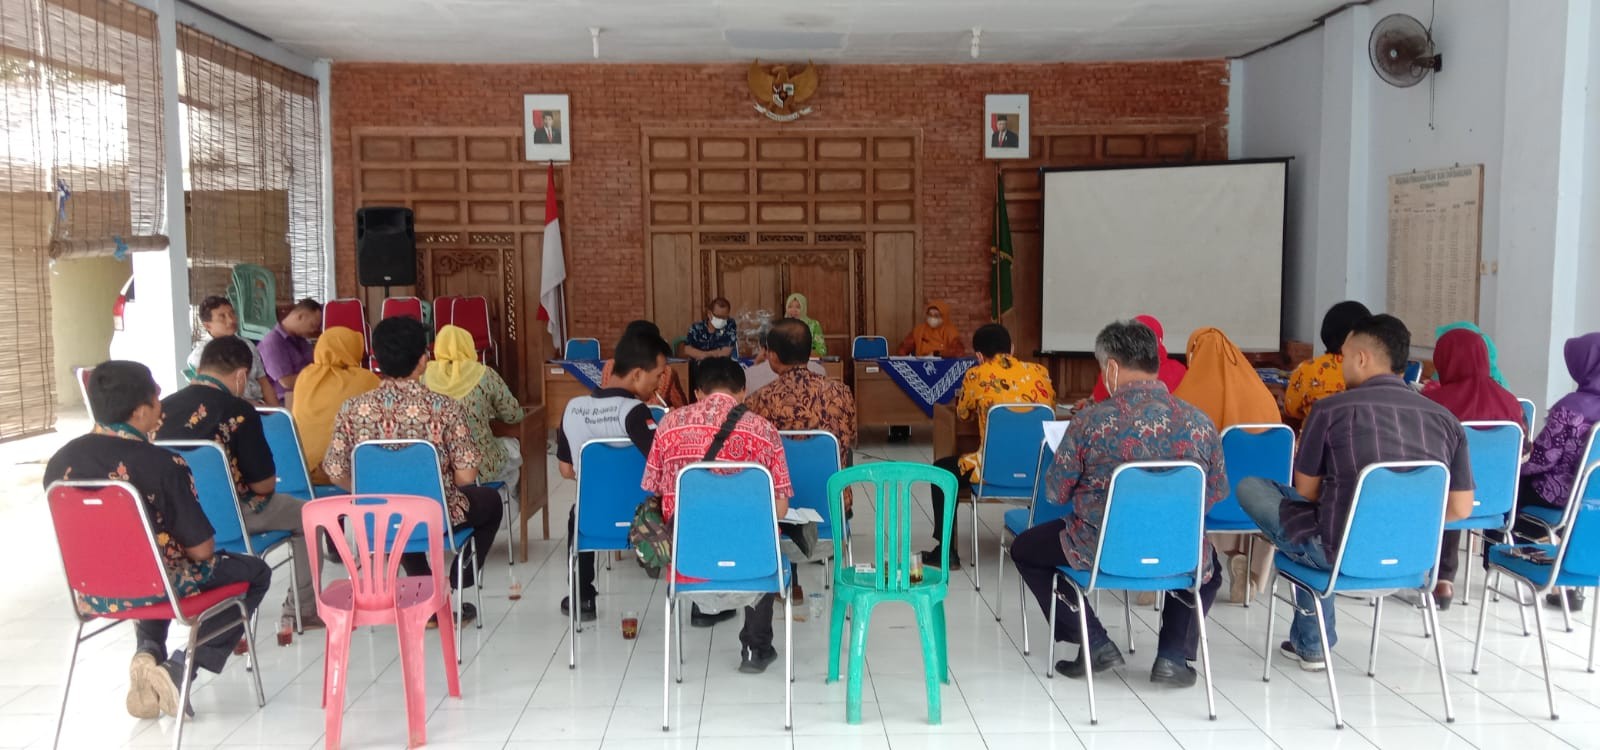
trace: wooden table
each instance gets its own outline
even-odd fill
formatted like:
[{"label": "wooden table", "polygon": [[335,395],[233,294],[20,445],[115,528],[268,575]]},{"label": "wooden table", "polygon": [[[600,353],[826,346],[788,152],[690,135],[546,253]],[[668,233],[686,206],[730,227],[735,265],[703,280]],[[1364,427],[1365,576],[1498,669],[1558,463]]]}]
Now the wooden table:
[{"label": "wooden table", "polygon": [[928,426],[934,421],[920,407],[884,370],[879,362],[870,360],[854,361],[853,372],[858,426],[863,428],[871,426]]},{"label": "wooden table", "polygon": [[545,416],[546,407],[542,403],[523,406],[524,419],[518,424],[491,423],[492,432],[499,437],[512,437],[519,440],[523,463],[518,483],[520,526],[520,562],[528,562],[528,526],[531,515],[542,510],[543,539],[550,539],[550,522],[548,506],[548,491]]},{"label": "wooden table", "polygon": [[[558,429],[567,404],[571,399],[591,392],[584,384],[565,370],[561,365],[551,362],[547,362],[542,365],[545,410],[544,421],[548,430]],[[680,384],[686,389],[688,388],[688,361],[671,361],[668,366],[676,372]]]}]

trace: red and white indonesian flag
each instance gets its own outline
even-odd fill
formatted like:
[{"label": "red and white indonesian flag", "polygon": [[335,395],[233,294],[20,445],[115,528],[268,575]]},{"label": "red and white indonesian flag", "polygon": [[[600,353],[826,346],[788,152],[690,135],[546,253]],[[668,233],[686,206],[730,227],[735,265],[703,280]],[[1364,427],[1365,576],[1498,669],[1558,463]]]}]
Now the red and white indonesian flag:
[{"label": "red and white indonesian flag", "polygon": [[545,221],[542,252],[542,268],[540,288],[538,318],[545,321],[555,347],[556,356],[562,356],[566,332],[566,312],[564,300],[564,284],[566,273],[560,227],[554,167],[552,163],[548,170]]}]

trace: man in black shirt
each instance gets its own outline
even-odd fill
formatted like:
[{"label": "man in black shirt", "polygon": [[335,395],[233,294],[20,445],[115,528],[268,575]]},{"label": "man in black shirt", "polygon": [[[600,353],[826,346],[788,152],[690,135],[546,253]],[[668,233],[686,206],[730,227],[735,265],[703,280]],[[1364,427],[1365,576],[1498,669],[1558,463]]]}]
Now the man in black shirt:
[{"label": "man in black shirt", "polygon": [[297,597],[304,628],[320,628],[301,516],[304,501],[275,491],[277,470],[260,418],[253,405],[239,396],[248,382],[252,358],[248,345],[239,337],[227,336],[214,339],[204,346],[192,384],[161,401],[165,418],[155,437],[159,440],[210,440],[221,444],[227,456],[246,531],[252,534],[278,530],[290,531],[293,554],[296,590],[287,594],[281,611],[285,622],[292,624]]},{"label": "man in black shirt", "polygon": [[[148,442],[148,436],[163,420],[158,387],[144,364],[112,360],[95,367],[88,384],[89,402],[96,424],[90,433],[68,442],[48,462],[44,476],[45,487],[60,480],[116,480],[129,482],[142,496],[175,593],[184,597],[239,581],[250,584],[244,602],[253,613],[270,586],[271,569],[259,559],[214,550],[213,530],[197,500],[191,475],[183,459]],[[192,673],[198,666],[219,673],[245,629],[238,623],[217,635],[214,620],[200,623],[203,644],[196,648],[193,663],[186,665],[182,650],[169,658],[166,643],[169,620],[143,620],[136,622],[137,650],[130,667],[130,685],[125,707],[137,718],[158,718],[162,712],[176,716],[179,690],[185,667]],[[80,596],[79,609],[86,612],[104,612],[159,603],[145,600],[110,601]],[[218,616],[225,619],[235,615],[230,611]]]}]

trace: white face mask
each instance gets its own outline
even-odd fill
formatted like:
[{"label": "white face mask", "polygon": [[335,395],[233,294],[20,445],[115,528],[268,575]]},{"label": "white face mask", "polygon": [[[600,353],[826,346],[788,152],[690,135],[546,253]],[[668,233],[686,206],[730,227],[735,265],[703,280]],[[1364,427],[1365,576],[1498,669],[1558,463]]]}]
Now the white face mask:
[{"label": "white face mask", "polygon": [[1117,389],[1118,382],[1120,378],[1120,366],[1113,374],[1109,361],[1106,368],[1102,372],[1102,377],[1108,392],[1114,394]]},{"label": "white face mask", "polygon": [[942,324],[942,318],[934,316],[930,316],[926,318],[926,324],[931,328],[939,328]]},{"label": "white face mask", "polygon": [[722,317],[712,316],[709,320],[711,327],[715,330],[720,330],[726,326],[727,319]]}]

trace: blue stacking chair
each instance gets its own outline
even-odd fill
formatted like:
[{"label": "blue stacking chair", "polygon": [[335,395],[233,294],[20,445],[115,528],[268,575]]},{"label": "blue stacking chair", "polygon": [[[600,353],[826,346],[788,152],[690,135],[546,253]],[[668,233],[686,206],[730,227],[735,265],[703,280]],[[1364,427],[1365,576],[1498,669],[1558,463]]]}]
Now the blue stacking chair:
[{"label": "blue stacking chair", "polygon": [[[288,544],[293,534],[287,530],[277,530],[251,534],[247,532],[227,455],[222,445],[213,441],[174,440],[155,443],[182,457],[189,467],[203,512],[213,528],[215,547],[218,551],[254,556],[264,560],[269,553],[281,547],[287,552],[285,560],[273,566],[273,570],[288,563],[290,574],[290,593],[297,592],[293,546]],[[295,628],[297,633],[303,633],[298,597],[295,595]]]},{"label": "blue stacking chair", "polygon": [[[1600,461],[1590,463],[1579,475],[1572,498],[1564,512],[1562,527],[1567,530],[1556,544],[1493,545],[1487,552],[1491,572],[1511,576],[1517,588],[1515,593],[1520,605],[1522,588],[1526,587],[1531,594],[1551,719],[1558,719],[1551,679],[1548,648],[1538,601],[1540,595],[1567,588],[1600,588],[1600,514]],[[1476,675],[1479,667],[1487,606],[1480,613],[1471,670]],[[1523,550],[1538,550],[1553,559],[1549,562],[1538,563],[1512,554],[1514,547]],[[1586,669],[1590,674],[1595,671],[1595,634],[1600,631],[1600,624],[1591,623],[1591,635]]]},{"label": "blue stacking chair", "polygon": [[1470,604],[1473,540],[1480,537],[1484,531],[1497,530],[1509,534],[1519,488],[1521,455],[1525,437],[1521,425],[1508,421],[1471,421],[1463,423],[1468,445],[1471,470],[1475,485],[1473,513],[1469,518],[1448,522],[1445,527],[1446,531],[1467,531],[1468,563],[1465,568],[1462,604]]},{"label": "blue stacking chair", "polygon": [[[1519,515],[1545,528],[1551,538],[1557,539],[1564,534],[1565,510],[1541,506],[1529,506],[1518,509]],[[1587,439],[1584,454],[1577,471],[1580,476],[1587,465],[1600,460],[1600,423],[1592,427]],[[1565,596],[1559,597],[1565,628],[1569,633],[1573,630],[1568,602]],[[1578,482],[1575,478],[1572,490],[1575,494]],[[1574,494],[1570,498],[1578,497]]]},{"label": "blue stacking chair", "polygon": [[1525,433],[1530,436],[1537,434],[1535,426],[1537,411],[1535,403],[1530,399],[1518,397],[1517,400],[1522,410],[1524,421]]},{"label": "blue stacking chair", "polygon": [[1414,385],[1421,382],[1423,371],[1423,366],[1421,362],[1416,360],[1408,360],[1404,370],[1403,378],[1406,383]]},{"label": "blue stacking chair", "polygon": [[[971,555],[974,589],[981,589],[978,539],[979,535],[978,505],[985,502],[1029,503],[1034,495],[1040,466],[1035,448],[1043,439],[1042,423],[1055,420],[1054,409],[1048,404],[1014,403],[992,405],[987,412],[987,425],[980,451],[982,461],[981,482],[974,483],[972,490]],[[949,511],[956,512],[956,501],[952,501]]]},{"label": "blue stacking chair", "polygon": [[[1433,598],[1450,477],[1446,465],[1436,461],[1372,463],[1362,470],[1331,571],[1303,565],[1278,552],[1274,557],[1277,568],[1269,601],[1263,681],[1270,680],[1273,644],[1273,619],[1279,578],[1286,579],[1292,588],[1308,592],[1313,598],[1336,728],[1344,726],[1321,599],[1340,592],[1362,592],[1377,596],[1367,675],[1374,675],[1383,596],[1401,590],[1416,590],[1422,599],[1427,627],[1438,636],[1433,637],[1447,721],[1455,720],[1444,665],[1443,639]],[[1296,607],[1292,595],[1287,602]]]},{"label": "blue stacking chair", "polygon": [[[460,641],[459,625],[464,594],[460,590],[466,565],[474,566],[476,589],[476,603],[481,611],[482,571],[476,568],[475,547],[471,528],[454,529],[450,520],[443,476],[440,472],[437,448],[426,440],[404,440],[369,440],[358,444],[352,453],[352,494],[365,495],[405,494],[431,498],[440,504],[446,547],[456,554],[455,575],[457,594],[453,599],[458,644]],[[405,544],[404,553],[424,553],[428,552],[427,528],[418,529]],[[481,629],[483,625],[481,616],[475,626]],[[458,648],[458,664],[464,658]]]},{"label": "blue stacking chair", "polygon": [[576,537],[569,546],[567,561],[567,589],[570,595],[569,618],[569,668],[576,668],[576,634],[579,630],[578,555],[583,552],[627,551],[633,549],[628,537],[633,516],[644,495],[641,485],[645,467],[645,457],[628,438],[589,440],[580,447],[576,466],[578,478],[574,512],[574,532]]},{"label": "blue stacking chair", "polygon": [[[1064,579],[1078,596],[1065,605],[1077,612],[1080,633],[1087,634],[1086,595],[1099,590],[1189,592],[1198,627],[1209,719],[1216,717],[1206,622],[1199,595],[1208,561],[1204,557],[1205,471],[1193,461],[1125,462],[1113,472],[1107,492],[1102,529],[1090,569],[1084,571],[1061,565],[1053,579],[1050,617],[1051,639],[1045,671],[1048,677],[1054,677],[1055,630],[1060,581]],[[1091,724],[1097,724],[1093,661],[1086,638],[1082,637]]]},{"label": "blue stacking chair", "polygon": [[[1004,513],[1000,547],[997,562],[997,580],[995,614],[996,622],[1001,621],[1005,561],[1011,540],[1034,526],[1064,517],[1071,513],[1072,507],[1070,503],[1055,504],[1048,500],[1044,474],[1054,457],[1046,440],[1041,439],[1033,497],[1028,507],[1009,509]],[[1025,584],[1019,576],[1019,605],[1024,639],[1023,650],[1024,656],[1031,653],[1027,620],[1027,595]]]},{"label": "blue stacking chair", "polygon": [[601,360],[601,349],[599,339],[591,338],[574,338],[567,341],[565,349],[565,357],[569,360]]},{"label": "blue stacking chair", "polygon": [[[1530,506],[1519,510],[1520,515],[1544,527],[1554,535],[1559,535],[1563,526],[1564,510],[1540,506]],[[1591,428],[1587,439],[1583,458],[1577,467],[1580,475],[1587,465],[1600,460],[1600,422]]]},{"label": "blue stacking chair", "polygon": [[664,416],[669,412],[669,408],[658,404],[650,404],[648,406],[653,420],[659,423]]},{"label": "blue stacking chair", "polygon": [[[674,621],[682,617],[678,597],[696,594],[774,593],[783,599],[785,685],[784,730],[792,728],[792,602],[788,595],[790,564],[779,549],[773,479],[767,469],[759,464],[743,462],[697,462],[681,469],[676,479],[676,506],[673,521],[673,570],[669,575],[664,611],[663,732],[669,729],[669,699]],[[682,683],[682,627],[678,622],[676,682]],[[679,574],[700,581],[691,583],[679,580]]]},{"label": "blue stacking chair", "polygon": [[307,464],[303,454],[297,428],[288,410],[280,407],[256,407],[277,472],[277,491],[307,501],[318,498],[344,494],[342,489],[333,485],[313,485],[306,468]]},{"label": "blue stacking chair", "polygon": [[[1255,535],[1260,531],[1256,523],[1242,510],[1237,495],[1238,483],[1245,477],[1260,477],[1284,484],[1291,483],[1295,439],[1293,430],[1284,424],[1241,424],[1228,427],[1221,433],[1221,442],[1230,488],[1229,495],[1210,509],[1205,517],[1205,530],[1209,534]],[[1253,570],[1253,543],[1246,545],[1247,572]],[[1242,606],[1249,607],[1249,596]]]},{"label": "blue stacking chair", "polygon": [[789,501],[790,508],[808,508],[816,511],[824,519],[817,529],[819,549],[813,554],[826,553],[824,559],[826,566],[825,587],[831,587],[833,565],[840,547],[848,547],[849,537],[846,519],[833,519],[828,498],[827,486],[829,478],[840,470],[840,450],[838,438],[829,432],[821,430],[802,430],[798,431],[780,431],[787,466],[791,479],[793,494]]},{"label": "blue stacking chair", "polygon": [[881,336],[855,336],[852,341],[852,347],[851,358],[856,360],[885,358],[889,356],[889,351],[887,339]]}]

